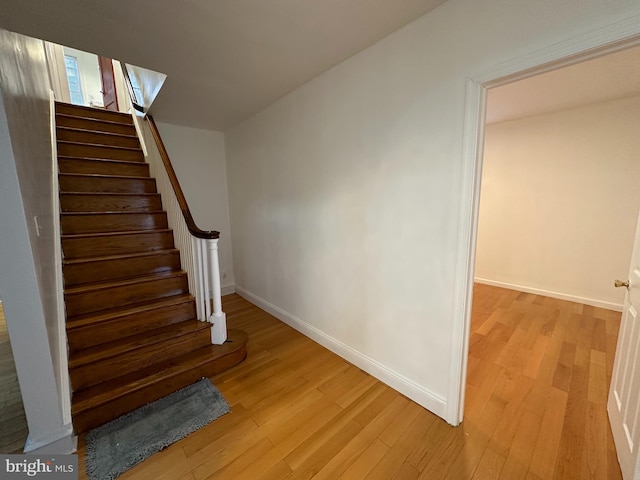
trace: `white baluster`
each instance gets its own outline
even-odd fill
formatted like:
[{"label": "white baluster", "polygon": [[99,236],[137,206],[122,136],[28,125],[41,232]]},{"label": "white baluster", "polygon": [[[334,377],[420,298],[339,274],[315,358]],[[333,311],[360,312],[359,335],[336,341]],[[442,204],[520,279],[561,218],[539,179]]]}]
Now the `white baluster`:
[{"label": "white baluster", "polygon": [[193,236],[192,238],[194,262],[194,267],[192,273],[195,277],[195,293],[197,312],[198,319],[205,321],[209,321],[205,315],[203,294],[202,296],[203,288],[202,282],[203,284],[202,266],[203,262],[201,256],[201,250],[199,244],[201,240]]},{"label": "white baluster", "polygon": [[218,239],[208,240],[210,269],[212,285],[213,307],[213,314],[211,318],[212,325],[212,344],[221,344],[225,342],[227,338],[226,317],[225,313],[222,311],[221,294],[220,276],[218,256]]}]

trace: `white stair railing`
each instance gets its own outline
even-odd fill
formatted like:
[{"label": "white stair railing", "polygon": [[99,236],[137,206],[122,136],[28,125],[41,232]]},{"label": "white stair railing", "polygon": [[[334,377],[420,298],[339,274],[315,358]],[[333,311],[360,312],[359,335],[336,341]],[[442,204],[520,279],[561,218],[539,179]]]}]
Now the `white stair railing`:
[{"label": "white stair railing", "polygon": [[181,264],[188,276],[189,288],[196,300],[197,313],[200,320],[211,323],[211,340],[213,344],[223,344],[227,339],[226,316],[222,310],[220,274],[218,255],[218,247],[219,231],[203,231],[195,225],[184,196],[153,118],[146,116],[146,122],[140,122],[140,117],[134,116],[141,139],[145,142],[146,160],[150,167],[150,173],[155,178],[158,192],[162,195],[163,206],[167,214],[169,225],[174,233],[174,241],[181,254]]}]

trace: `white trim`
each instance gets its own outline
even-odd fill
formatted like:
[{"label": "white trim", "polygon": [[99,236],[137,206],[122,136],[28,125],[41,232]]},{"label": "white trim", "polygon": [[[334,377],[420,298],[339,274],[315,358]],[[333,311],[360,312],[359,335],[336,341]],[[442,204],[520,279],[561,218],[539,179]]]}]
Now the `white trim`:
[{"label": "white trim", "polygon": [[621,312],[623,309],[623,305],[611,302],[602,301],[600,300],[557,292],[520,285],[480,278],[477,277],[473,280],[477,283],[528,293],[554,298],[601,308]]},{"label": "white trim", "polygon": [[63,430],[59,431],[54,434],[49,436],[46,440],[42,440],[34,443],[28,435],[23,452],[31,454],[74,454],[77,450],[77,436],[73,434],[71,425],[66,425]]},{"label": "white trim", "polygon": [[56,280],[57,330],[59,359],[57,363],[59,367],[58,375],[60,379],[60,396],[63,424],[72,424],[71,409],[71,385],[68,364],[68,344],[66,330],[66,321],[64,297],[64,285],[62,269],[63,254],[60,240],[61,236],[59,188],[58,177],[59,171],[57,157],[56,128],[55,115],[55,93],[50,89],[50,119],[52,158],[52,198],[54,253],[56,269]]},{"label": "white trim", "polygon": [[437,415],[444,418],[448,409],[445,399],[371,358],[334,338],[243,288],[236,285],[236,293],[316,342],[348,361]]},{"label": "white trim", "polygon": [[136,113],[135,109],[132,107],[130,107],[129,112],[133,119],[133,123],[143,152],[145,158],[149,156],[142,128],[140,124],[140,118]]},{"label": "white trim", "polygon": [[236,288],[235,284],[230,284],[232,285],[222,286],[221,289],[221,294],[222,296],[231,294],[236,293]]},{"label": "white trim", "polygon": [[[477,234],[475,225],[478,217],[479,179],[481,170],[484,115],[484,92],[486,88],[498,86],[520,79],[640,44],[640,16],[634,16],[613,24],[589,31],[567,40],[493,66],[468,77],[462,150],[462,201],[460,208],[460,234],[458,238],[457,251],[455,304],[457,308],[452,323],[452,335],[455,340],[452,346],[452,358],[456,358],[449,371],[449,408],[447,413],[458,412],[455,424],[462,420],[464,405],[466,368],[470,330],[470,301],[472,295]],[[461,331],[464,338],[458,339]]]}]

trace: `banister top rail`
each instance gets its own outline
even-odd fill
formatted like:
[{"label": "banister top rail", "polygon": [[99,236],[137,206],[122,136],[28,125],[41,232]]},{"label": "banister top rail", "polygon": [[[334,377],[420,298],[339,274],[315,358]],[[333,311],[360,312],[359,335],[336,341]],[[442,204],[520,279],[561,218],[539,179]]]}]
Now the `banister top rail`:
[{"label": "banister top rail", "polygon": [[153,118],[149,114],[146,117],[152,134],[161,156],[162,160],[176,196],[189,232],[195,237],[205,239],[219,239],[219,231],[204,231],[197,227],[190,211],[185,197],[171,163],[170,159]]}]

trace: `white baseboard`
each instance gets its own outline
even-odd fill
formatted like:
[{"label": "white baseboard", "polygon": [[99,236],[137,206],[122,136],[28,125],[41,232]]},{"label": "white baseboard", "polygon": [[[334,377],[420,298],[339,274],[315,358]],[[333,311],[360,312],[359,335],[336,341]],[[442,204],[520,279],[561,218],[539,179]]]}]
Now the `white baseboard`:
[{"label": "white baseboard", "polygon": [[236,293],[298,331],[376,378],[440,417],[446,420],[447,404],[445,399],[371,358],[334,338],[243,288],[236,285],[235,289]]},{"label": "white baseboard", "polygon": [[497,281],[477,277],[473,279],[477,283],[509,289],[554,298],[606,309],[621,312],[623,309],[623,305],[599,300],[562,293],[518,285]]},{"label": "white baseboard", "polygon": [[236,286],[232,284],[233,285],[222,286],[221,289],[221,295],[227,295],[232,294],[236,292]]}]

